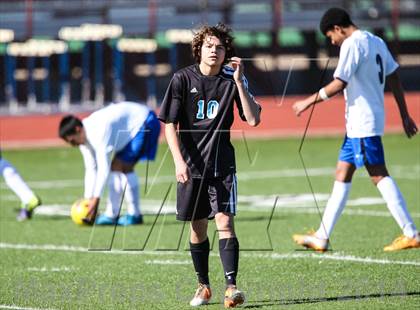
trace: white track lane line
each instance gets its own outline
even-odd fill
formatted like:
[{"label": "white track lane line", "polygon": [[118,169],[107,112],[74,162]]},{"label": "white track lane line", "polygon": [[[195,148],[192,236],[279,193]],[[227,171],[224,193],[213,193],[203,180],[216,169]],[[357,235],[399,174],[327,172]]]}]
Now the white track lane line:
[{"label": "white track lane line", "polygon": [[[249,258],[257,258],[278,260],[293,259],[305,259],[328,260],[352,262],[356,263],[373,264],[407,265],[414,266],[420,266],[420,261],[404,261],[398,260],[380,259],[368,257],[359,257],[351,255],[346,255],[342,253],[331,254],[305,253],[278,253],[274,252],[270,253],[259,253],[241,252],[241,256]],[[174,255],[185,256],[190,254],[186,251],[124,251],[120,250],[102,251],[88,251],[87,248],[62,245],[40,245],[20,244],[0,243],[0,249],[13,249],[22,250],[45,251],[56,251],[79,252],[103,254],[137,255],[148,255],[155,256]],[[218,254],[212,252],[212,256],[217,256]]]},{"label": "white track lane line", "polygon": [[24,310],[54,310],[50,308],[38,308],[26,307],[22,307],[14,305],[0,305],[0,309],[7,309]]},{"label": "white track lane line", "polygon": [[[238,179],[241,182],[253,181],[257,179],[289,178],[294,177],[306,177],[305,171],[301,168],[296,168],[292,169],[284,169],[257,171],[239,172],[237,173]],[[30,187],[35,189],[68,188],[83,187],[83,179],[65,179],[63,180],[49,180],[29,181],[27,182]],[[419,180],[420,165],[408,166],[394,165],[387,168],[391,171],[391,174],[394,178]],[[317,168],[309,168],[307,171],[310,177],[323,176],[329,176],[333,177],[335,169],[335,167],[319,167]],[[153,179],[153,184],[175,182],[175,175],[161,175],[163,176],[158,176]],[[367,177],[367,173],[363,170],[360,175]],[[4,182],[0,182],[0,187],[6,187]]]}]

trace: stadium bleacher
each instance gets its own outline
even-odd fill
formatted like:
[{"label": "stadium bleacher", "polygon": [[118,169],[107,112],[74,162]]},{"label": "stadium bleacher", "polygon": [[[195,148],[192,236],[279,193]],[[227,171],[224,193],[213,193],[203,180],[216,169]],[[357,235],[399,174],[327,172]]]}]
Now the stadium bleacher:
[{"label": "stadium bleacher", "polygon": [[[103,1],[81,0],[64,1],[42,0],[0,0],[0,27],[13,30],[15,42],[23,42],[30,38],[57,39],[62,27],[76,27],[86,24],[108,24],[121,25],[124,37],[135,38],[151,38],[157,41],[157,50],[152,53],[135,53],[122,51],[124,62],[121,81],[115,82],[115,70],[112,66],[116,39],[105,38],[99,55],[93,39],[67,40],[69,60],[68,73],[60,72],[58,64],[62,57],[51,53],[49,70],[43,67],[43,61],[38,57],[33,61],[34,71],[31,75],[34,79],[35,97],[36,101],[63,102],[62,82],[66,80],[70,83],[66,101],[77,103],[89,101],[96,102],[96,106],[115,99],[115,83],[121,83],[121,90],[127,99],[159,101],[172,72],[178,68],[191,62],[188,43],[170,40],[165,32],[171,29],[193,29],[204,23],[214,24],[220,21],[228,23],[235,31],[238,54],[251,59],[258,57],[263,61],[249,61],[247,72],[254,76],[269,72],[271,80],[283,83],[288,73],[290,61],[296,57],[337,57],[338,50],[330,46],[317,29],[319,19],[325,9],[331,6],[340,6],[349,10],[359,26],[383,36],[402,65],[402,77],[407,90],[419,90],[413,78],[420,65],[420,30],[420,1],[412,0],[391,1],[361,0],[354,1],[286,0],[239,1],[235,0],[218,1],[214,0],[199,1],[187,0],[113,0]],[[16,58],[16,69],[13,75],[17,102],[24,103],[29,101],[28,88],[28,62],[23,55]],[[308,77],[316,77],[321,68],[311,62],[302,62],[296,69],[296,82],[290,90],[290,94],[310,92],[309,85],[315,81]],[[5,85],[11,83],[6,71],[6,42],[0,43],[0,111],[10,113],[10,92]],[[278,95],[283,90],[268,85],[267,81],[263,81],[254,86],[256,95]],[[103,66],[103,80],[105,91],[101,98],[96,98],[95,71]],[[102,66],[94,62],[98,56],[103,57]],[[82,80],[89,82],[91,86],[82,86]],[[50,86],[44,86],[46,78],[50,80]],[[305,74],[305,70],[312,70],[312,74]],[[85,88],[91,88],[89,93]]]}]

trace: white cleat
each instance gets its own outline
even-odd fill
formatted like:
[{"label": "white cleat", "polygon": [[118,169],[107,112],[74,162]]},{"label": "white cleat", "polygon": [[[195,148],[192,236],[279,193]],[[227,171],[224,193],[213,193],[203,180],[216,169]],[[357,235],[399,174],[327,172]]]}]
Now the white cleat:
[{"label": "white cleat", "polygon": [[301,234],[303,235],[297,234],[293,235],[293,240],[298,244],[310,249],[312,249],[319,252],[323,252],[327,251],[328,247],[329,240],[327,239],[321,239],[317,237],[316,237],[314,232],[311,232],[307,234]]},{"label": "white cleat", "polygon": [[193,298],[190,302],[190,306],[196,307],[195,306],[207,305],[212,295],[211,291],[210,286],[199,283],[199,285]]}]

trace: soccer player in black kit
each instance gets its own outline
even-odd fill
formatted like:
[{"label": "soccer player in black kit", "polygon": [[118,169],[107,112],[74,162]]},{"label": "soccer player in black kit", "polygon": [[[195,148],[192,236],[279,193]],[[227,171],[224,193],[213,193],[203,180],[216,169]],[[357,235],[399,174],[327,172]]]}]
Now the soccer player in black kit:
[{"label": "soccer player in black kit", "polygon": [[247,82],[243,74],[243,65],[240,58],[234,56],[233,38],[230,29],[222,23],[212,27],[204,26],[196,32],[192,41],[192,53],[197,63],[180,70],[175,73],[168,87],[160,111],[159,119],[165,123],[165,135],[175,163],[177,186],[177,220],[190,221],[191,228],[190,241],[190,250],[194,267],[198,277],[198,288],[189,305],[196,306],[208,304],[211,297],[210,283],[208,273],[208,262],[210,247],[207,235],[208,219],[215,219],[219,237],[219,249],[226,280],[226,287],[224,304],[227,309],[243,303],[245,299],[244,294],[236,288],[239,256],[239,244],[234,231],[234,217],[236,210],[236,197],[237,191],[235,159],[234,149],[230,141],[230,131],[234,118],[234,108],[235,102],[240,117],[251,126],[257,126],[260,121],[261,108],[248,91]]}]

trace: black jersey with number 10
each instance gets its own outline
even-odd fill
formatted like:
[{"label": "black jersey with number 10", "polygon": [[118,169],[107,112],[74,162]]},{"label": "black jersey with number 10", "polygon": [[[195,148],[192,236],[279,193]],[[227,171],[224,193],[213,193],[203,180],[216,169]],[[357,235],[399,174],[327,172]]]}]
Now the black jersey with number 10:
[{"label": "black jersey with number 10", "polygon": [[[230,141],[230,131],[234,118],[234,101],[236,103],[241,119],[245,121],[238,91],[233,76],[233,69],[227,66],[223,66],[219,74],[212,76],[203,75],[200,71],[198,64],[181,69],[175,73],[168,87],[160,109],[159,119],[166,123],[173,123],[178,125],[181,152],[193,177],[203,177],[208,178],[221,177],[236,172],[234,149]],[[246,87],[248,83],[244,77]]]}]

